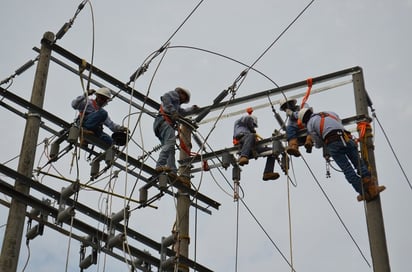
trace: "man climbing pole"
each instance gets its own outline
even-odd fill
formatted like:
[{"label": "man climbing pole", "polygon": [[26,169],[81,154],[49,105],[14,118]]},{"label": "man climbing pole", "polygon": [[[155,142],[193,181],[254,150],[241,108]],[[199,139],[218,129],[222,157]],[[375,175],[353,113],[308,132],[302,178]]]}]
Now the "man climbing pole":
[{"label": "man climbing pole", "polygon": [[74,109],[79,111],[79,116],[77,121],[79,122],[80,126],[84,128],[84,133],[89,134],[93,134],[111,146],[113,143],[113,139],[107,134],[103,132],[103,124],[109,128],[114,132],[128,132],[127,128],[118,124],[114,123],[110,118],[107,111],[102,108],[107,105],[111,98],[111,94],[109,89],[105,87],[94,90],[88,90],[88,96],[95,94],[95,99],[89,99],[84,95],[79,96],[73,100],[71,104]]},{"label": "man climbing pole", "polygon": [[[250,108],[247,109],[248,114],[235,121],[234,127],[233,138],[233,142],[235,145],[239,144],[240,148],[240,157],[238,161],[239,165],[242,166],[249,163],[249,158],[253,156],[253,151],[258,153],[270,150],[272,149],[269,147],[262,147],[256,145],[257,139],[256,129],[258,126],[257,116],[252,115],[253,110]],[[273,172],[276,158],[272,155],[268,155],[267,158],[262,180],[275,180],[279,178],[279,174],[277,172]]]},{"label": "man climbing pole", "polygon": [[175,161],[175,150],[176,140],[175,131],[177,127],[177,122],[180,116],[183,116],[189,112],[198,109],[198,105],[193,105],[192,107],[185,109],[181,107],[181,104],[185,104],[190,102],[191,95],[189,90],[178,86],[175,90],[170,91],[161,96],[161,106],[153,124],[153,129],[155,134],[159,139],[162,145],[162,148],[156,164],[156,172],[171,171],[177,174],[177,169]]},{"label": "man climbing pole", "polygon": [[329,153],[343,172],[347,180],[359,195],[357,196],[358,201],[364,200],[369,201],[375,199],[381,191],[385,190],[385,186],[377,186],[377,185],[366,165],[359,155],[356,143],[352,138],[349,132],[346,131],[338,115],[333,112],[327,112],[313,113],[312,108],[304,108],[299,111],[298,118],[306,127],[308,132],[312,137],[316,148],[326,147]]},{"label": "man climbing pole", "polygon": [[[288,147],[286,148],[286,152],[290,155],[297,157],[301,156],[299,149],[299,145],[303,144],[305,148],[307,153],[311,153],[313,144],[312,140],[310,135],[298,137],[298,132],[305,127],[298,121],[298,113],[300,109],[300,105],[296,105],[297,101],[296,99],[282,99],[280,103],[280,110],[286,112],[286,114],[289,118],[286,128],[286,134],[288,143]],[[305,102],[304,107],[309,107]]]}]

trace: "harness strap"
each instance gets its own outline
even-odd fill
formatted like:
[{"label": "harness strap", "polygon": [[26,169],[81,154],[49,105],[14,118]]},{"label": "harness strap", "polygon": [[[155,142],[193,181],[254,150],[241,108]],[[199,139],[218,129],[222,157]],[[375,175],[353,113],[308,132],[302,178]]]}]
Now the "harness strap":
[{"label": "harness strap", "polygon": [[319,115],[321,116],[320,127],[320,136],[324,135],[323,134],[323,132],[325,120],[326,117],[329,117],[337,121],[338,121],[338,118],[335,116],[324,112],[320,112]]},{"label": "harness strap", "polygon": [[[302,109],[309,98],[311,91],[313,82],[312,78],[309,78],[305,81],[307,81],[307,90],[304,97],[303,98],[301,104],[300,109]],[[304,129],[304,126],[301,120],[298,119],[297,124],[299,129]]]},{"label": "harness strap", "polygon": [[[93,99],[91,100],[93,108],[97,111],[98,109],[99,111],[99,108],[95,99]],[[85,114],[84,113],[83,111],[79,111],[79,117],[81,117]]]},{"label": "harness strap", "polygon": [[172,125],[173,123],[171,119],[167,113],[166,115],[166,112],[164,110],[162,105],[161,104],[159,111],[162,116],[166,122],[167,122]]}]

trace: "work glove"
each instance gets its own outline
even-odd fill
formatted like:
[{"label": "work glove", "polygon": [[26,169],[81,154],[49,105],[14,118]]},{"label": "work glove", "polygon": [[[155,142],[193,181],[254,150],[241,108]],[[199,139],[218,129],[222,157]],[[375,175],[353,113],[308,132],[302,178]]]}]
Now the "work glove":
[{"label": "work glove", "polygon": [[124,132],[128,134],[130,133],[130,131],[127,127],[123,126],[119,126],[117,129],[117,131],[122,132]]},{"label": "work glove", "polygon": [[293,111],[291,109],[287,108],[285,111],[287,116],[291,117],[293,115]]}]

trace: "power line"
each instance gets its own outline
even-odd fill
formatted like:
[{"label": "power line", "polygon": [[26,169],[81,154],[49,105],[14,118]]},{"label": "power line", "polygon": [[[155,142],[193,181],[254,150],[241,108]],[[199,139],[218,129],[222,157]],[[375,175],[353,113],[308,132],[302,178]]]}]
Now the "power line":
[{"label": "power line", "polygon": [[311,168],[305,159],[303,155],[301,157],[302,159],[306,165],[314,180],[318,186],[327,201],[338,218],[341,224],[344,228],[355,245],[364,260],[369,267],[372,267],[366,258],[366,257],[360,248],[353,236],[349,230],[341,217],[330,199],[320,184],[318,180],[313,172]]}]

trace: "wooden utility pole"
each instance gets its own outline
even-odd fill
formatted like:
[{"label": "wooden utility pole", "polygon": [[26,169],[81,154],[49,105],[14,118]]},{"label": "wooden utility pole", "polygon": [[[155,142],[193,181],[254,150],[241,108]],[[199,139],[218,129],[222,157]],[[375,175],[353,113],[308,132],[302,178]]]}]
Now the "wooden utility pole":
[{"label": "wooden utility pole", "polygon": [[[378,196],[377,198],[366,203],[366,216],[369,238],[374,272],[390,272],[390,268],[383,218],[380,197]],[[363,115],[368,116],[368,98],[364,84],[363,72],[361,71],[353,75],[353,79],[354,91],[357,115]],[[372,176],[377,178],[377,174],[374,155],[374,147],[372,137],[372,132],[370,127],[368,127],[365,136],[365,143],[367,150],[367,161],[368,161]]]},{"label": "wooden utility pole", "polygon": [[[22,238],[24,226],[26,210],[26,205],[12,198],[11,203],[0,258],[0,272],[12,272],[17,270],[18,261]],[[22,143],[18,168],[19,173],[31,178],[32,176],[33,168],[40,125],[41,120],[39,115],[29,110],[28,114]],[[51,44],[54,40],[54,34],[50,32],[46,32],[43,36],[41,49],[40,53],[32,90],[31,103],[41,108],[43,107],[48,71],[51,55],[51,48],[45,44]],[[20,180],[15,180],[15,189],[20,192],[29,195],[30,188]]]},{"label": "wooden utility pole", "polygon": [[[177,197],[176,229],[178,233],[178,238],[174,248],[177,249],[178,256],[183,256],[188,258],[189,252],[189,245],[190,241],[189,232],[189,219],[190,199],[188,194],[179,189]],[[187,148],[181,148],[179,157],[182,161],[191,155],[186,153],[191,150],[191,129],[185,125],[181,125],[180,132],[180,139]],[[179,168],[180,179],[185,182],[186,186],[190,187],[190,165],[181,165]],[[189,268],[180,264],[179,263],[178,270],[180,272],[188,272]]]}]

